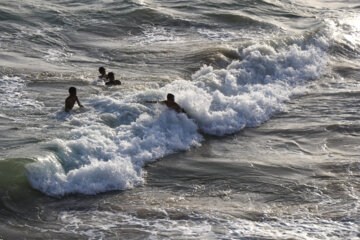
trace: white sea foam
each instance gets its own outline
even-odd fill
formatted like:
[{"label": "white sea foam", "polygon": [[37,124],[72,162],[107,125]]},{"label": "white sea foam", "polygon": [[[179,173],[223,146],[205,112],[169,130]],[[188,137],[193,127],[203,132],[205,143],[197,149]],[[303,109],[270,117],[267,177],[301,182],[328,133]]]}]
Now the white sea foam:
[{"label": "white sea foam", "polygon": [[138,226],[150,236],[149,239],[164,239],[160,236],[167,236],[174,239],[251,239],[327,239],[356,239],[358,235],[357,229],[359,222],[349,219],[344,219],[340,221],[307,217],[299,219],[290,218],[276,219],[267,219],[266,217],[261,221],[256,221],[238,218],[214,212],[211,214],[190,214],[187,219],[179,220],[171,219],[165,209],[152,208],[151,211],[158,216],[150,219],[139,218],[134,214],[130,214],[122,212],[96,211],[87,212],[75,211],[60,212],[59,219],[65,226],[61,229],[53,229],[49,228],[41,231],[63,233],[61,234],[74,233],[92,239],[100,239],[118,235],[121,229]]},{"label": "white sea foam", "polygon": [[340,46],[345,46],[353,52],[357,52],[359,56],[360,52],[358,49],[360,45],[360,15],[357,13],[348,12],[347,17],[335,18],[336,19],[331,18],[325,19],[328,29],[331,38],[338,42]]},{"label": "white sea foam", "polygon": [[74,120],[79,127],[73,129],[69,134],[67,139],[56,139],[46,144],[45,148],[54,153],[44,157],[39,157],[37,162],[27,166],[27,173],[30,183],[36,188],[49,195],[58,196],[70,193],[77,193],[92,194],[110,190],[127,189],[142,183],[142,167],[147,163],[174,152],[188,149],[192,146],[198,145],[202,138],[197,132],[197,126],[183,114],[177,114],[172,111],[164,111],[156,110],[155,116],[143,110],[144,106],[140,104],[130,104],[111,98],[95,98],[92,103],[98,110],[91,113],[89,117],[84,117],[90,113],[82,113],[81,118],[73,117],[68,118],[71,124]]},{"label": "white sea foam", "polygon": [[141,37],[137,37],[133,38],[133,41],[144,45],[158,43],[167,43],[178,42],[185,39],[180,36],[173,30],[169,28],[154,26],[145,25],[144,27],[143,25],[143,34]]},{"label": "white sea foam", "polygon": [[[268,119],[276,112],[283,110],[284,104],[292,95],[303,91],[303,87],[307,81],[319,77],[327,58],[321,50],[313,46],[302,48],[296,45],[292,45],[285,49],[277,50],[269,46],[255,45],[239,50],[241,61],[234,61],[224,69],[215,69],[210,66],[205,66],[193,75],[193,88],[201,89],[196,91],[190,96],[185,97],[188,99],[196,99],[189,110],[199,123],[202,130],[210,134],[222,135],[237,131],[246,126],[252,127],[257,126]],[[192,112],[191,109],[197,109]],[[198,92],[205,92],[202,94]]]},{"label": "white sea foam", "polygon": [[27,96],[26,85],[26,81],[20,77],[14,76],[2,76],[0,79],[0,92],[1,96],[0,101],[0,107],[2,112],[11,113],[11,112],[20,111],[25,113],[27,111],[34,111],[34,109],[41,109],[43,104]]},{"label": "white sea foam", "polygon": [[[245,127],[252,127],[260,125],[274,114],[284,109],[284,103],[294,94],[302,93],[308,81],[319,77],[327,60],[325,53],[315,45],[301,46],[295,44],[278,48],[258,44],[239,48],[239,60],[235,60],[224,69],[215,69],[211,66],[204,66],[192,76],[192,81],[178,80],[156,90],[150,90],[126,96],[116,93],[109,96],[98,96],[87,103],[92,109],[84,113],[75,113],[65,117],[65,122],[75,125],[66,138],[53,140],[44,146],[50,152],[48,156],[38,158],[37,162],[27,166],[27,176],[32,186],[49,195],[60,196],[71,193],[95,194],[99,192],[131,188],[143,182],[143,167],[147,163],[177,151],[186,150],[201,143],[202,137],[198,130],[214,135],[221,135],[233,133]],[[159,104],[145,104],[144,100],[163,100],[169,92],[174,93],[177,101],[187,112],[190,119],[184,114],[179,114]]]},{"label": "white sea foam", "polygon": [[105,85],[105,83],[104,79],[100,78],[97,79],[92,81],[92,85],[96,85],[101,86]]},{"label": "white sea foam", "polygon": [[45,60],[49,62],[64,62],[72,56],[72,53],[68,53],[63,50],[52,49],[48,49],[48,50],[45,56],[44,57]]}]

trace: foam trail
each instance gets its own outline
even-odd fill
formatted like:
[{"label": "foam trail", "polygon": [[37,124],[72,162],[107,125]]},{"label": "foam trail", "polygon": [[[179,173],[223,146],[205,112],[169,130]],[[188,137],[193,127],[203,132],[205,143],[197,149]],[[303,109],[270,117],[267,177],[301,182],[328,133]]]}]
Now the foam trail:
[{"label": "foam trail", "polygon": [[[284,47],[272,47],[268,45],[253,45],[238,49],[239,59],[232,62],[224,69],[215,69],[210,66],[204,66],[192,76],[192,81],[175,81],[158,90],[150,90],[124,97],[114,94],[108,97],[100,96],[87,103],[92,106],[91,112],[70,115],[66,120],[77,127],[71,130],[66,139],[56,139],[46,144],[45,148],[50,152],[46,157],[38,157],[38,161],[27,166],[27,176],[32,186],[49,195],[60,196],[72,193],[94,194],[105,191],[127,189],[143,183],[143,169],[144,165],[168,154],[198,146],[203,139],[198,129],[213,135],[221,135],[233,133],[245,127],[257,126],[267,120],[275,113],[283,110],[284,104],[293,94],[302,93],[308,81],[319,77],[327,60],[325,52],[320,48],[310,44],[302,46],[295,44]],[[159,104],[143,104],[143,100],[164,99],[168,92],[174,93],[177,101],[188,113],[191,119],[184,114],[179,114]]]}]

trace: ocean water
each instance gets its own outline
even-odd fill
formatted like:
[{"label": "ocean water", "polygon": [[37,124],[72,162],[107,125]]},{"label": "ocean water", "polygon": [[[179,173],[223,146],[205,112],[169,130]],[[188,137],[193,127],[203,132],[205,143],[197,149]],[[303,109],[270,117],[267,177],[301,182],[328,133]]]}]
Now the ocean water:
[{"label": "ocean water", "polygon": [[[0,4],[0,178],[0,239],[358,239],[360,226],[360,2],[353,0],[266,0],[246,1],[224,0],[219,1],[107,0],[64,1],[52,0],[2,0]],[[176,101],[188,114],[178,113],[159,104],[144,103],[148,100],[164,100],[168,93],[174,93]],[[76,87],[78,97],[84,108],[75,107],[70,113],[64,112],[64,102],[70,86]],[[100,65],[122,82],[121,86],[108,87],[98,78]]]}]

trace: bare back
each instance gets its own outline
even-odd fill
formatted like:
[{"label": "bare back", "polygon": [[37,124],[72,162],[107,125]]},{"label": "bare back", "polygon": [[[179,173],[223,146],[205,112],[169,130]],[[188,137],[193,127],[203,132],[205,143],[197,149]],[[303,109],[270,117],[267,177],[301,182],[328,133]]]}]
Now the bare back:
[{"label": "bare back", "polygon": [[70,96],[66,98],[65,103],[65,111],[70,111],[73,107],[76,101],[77,103],[78,99],[77,96]]}]

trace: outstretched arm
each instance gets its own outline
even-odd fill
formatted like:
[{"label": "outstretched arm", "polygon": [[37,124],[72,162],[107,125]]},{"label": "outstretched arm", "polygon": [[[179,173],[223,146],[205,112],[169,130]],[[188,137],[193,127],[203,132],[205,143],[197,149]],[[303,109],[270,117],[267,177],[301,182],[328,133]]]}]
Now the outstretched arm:
[{"label": "outstretched arm", "polygon": [[77,104],[80,106],[78,107],[83,107],[85,106],[81,105],[80,100],[79,102],[78,98],[76,98]]}]

